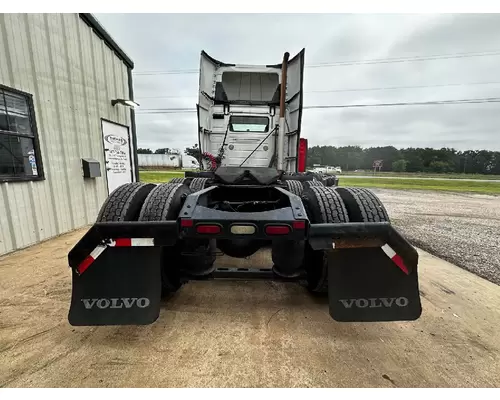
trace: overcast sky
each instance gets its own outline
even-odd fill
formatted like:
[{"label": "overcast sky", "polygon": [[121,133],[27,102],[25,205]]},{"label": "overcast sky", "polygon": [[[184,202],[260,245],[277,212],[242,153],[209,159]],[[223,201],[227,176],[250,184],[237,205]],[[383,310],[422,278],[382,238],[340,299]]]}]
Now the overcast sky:
[{"label": "overcast sky", "polygon": [[[390,15],[336,14],[255,15],[235,14],[96,14],[97,18],[135,63],[134,72],[181,70],[198,70],[201,49],[221,61],[245,64],[277,64],[286,50],[293,56],[303,48],[307,49],[304,84],[305,96],[304,105],[364,104],[500,97],[500,14]],[[500,103],[478,104],[303,110],[302,136],[308,138],[310,145],[342,145],[414,147],[454,147],[458,149],[483,149],[500,150]],[[134,75],[135,98],[141,105],[136,117],[139,147],[158,148],[162,147],[181,148],[197,143],[197,128],[196,113],[172,114],[140,114],[140,109],[195,107],[197,96],[198,74]],[[455,58],[427,61],[342,66],[315,68],[306,65],[334,62],[498,51],[499,55]],[[422,85],[434,87],[390,90],[323,92],[316,91],[363,89]]]}]

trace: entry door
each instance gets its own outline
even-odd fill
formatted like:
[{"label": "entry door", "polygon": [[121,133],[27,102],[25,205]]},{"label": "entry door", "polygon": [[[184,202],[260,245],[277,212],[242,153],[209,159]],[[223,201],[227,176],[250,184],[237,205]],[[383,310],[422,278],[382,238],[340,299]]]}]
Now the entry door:
[{"label": "entry door", "polygon": [[102,120],[102,131],[104,147],[108,193],[110,193],[120,186],[133,181],[132,175],[131,149],[130,144],[129,131],[128,127],[107,121]]}]

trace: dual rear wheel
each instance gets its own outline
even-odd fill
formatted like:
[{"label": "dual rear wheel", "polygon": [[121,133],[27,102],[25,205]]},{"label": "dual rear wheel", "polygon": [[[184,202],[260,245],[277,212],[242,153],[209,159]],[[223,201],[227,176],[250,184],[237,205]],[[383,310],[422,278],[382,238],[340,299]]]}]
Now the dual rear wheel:
[{"label": "dual rear wheel", "polygon": [[[177,218],[187,196],[195,191],[203,189],[206,183],[206,178],[194,178],[188,186],[182,182],[167,183],[158,185],[136,182],[123,185],[111,193],[103,205],[98,215],[97,222],[138,221],[162,221],[173,220]],[[290,180],[286,183],[289,191],[301,197],[309,219],[311,223],[389,222],[387,211],[376,195],[368,189],[358,188],[325,187],[320,183],[312,183],[305,185],[301,182]],[[181,287],[183,274],[206,275],[212,271],[215,260],[216,245],[214,240],[203,240],[187,243],[181,240],[174,246],[162,248],[162,287],[164,295],[173,292]],[[307,288],[314,293],[326,293],[328,289],[328,272],[325,251],[314,251],[307,242],[303,244],[303,259],[302,268],[306,273]],[[282,258],[278,250],[272,257],[279,271]]]},{"label": "dual rear wheel", "polygon": [[[371,190],[364,188],[312,187],[303,192],[302,199],[310,222],[314,224],[327,223],[368,222],[389,222],[388,213],[380,200]],[[328,293],[328,277],[327,252],[322,250],[314,251],[308,243],[305,250],[303,267],[306,272],[307,288],[314,293]]]},{"label": "dual rear wheel", "polygon": [[[141,221],[161,221],[176,220],[187,196],[195,191],[183,182],[171,182],[157,185],[135,182],[121,186],[111,193],[101,208],[96,222]],[[174,292],[180,288],[183,283],[184,274],[199,275],[206,275],[212,271],[215,258],[215,240],[203,240],[186,242],[179,239],[175,246],[163,247],[161,259],[162,291],[164,295]],[[206,180],[202,182],[190,182],[198,188],[205,184]]]}]

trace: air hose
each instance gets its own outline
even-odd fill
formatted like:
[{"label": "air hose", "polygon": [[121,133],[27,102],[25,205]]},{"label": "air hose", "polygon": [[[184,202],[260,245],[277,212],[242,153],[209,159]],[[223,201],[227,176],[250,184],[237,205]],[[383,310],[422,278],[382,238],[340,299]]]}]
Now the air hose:
[{"label": "air hose", "polygon": [[210,171],[214,171],[216,170],[218,166],[218,162],[215,156],[214,157],[211,153],[205,152],[202,155],[202,160],[204,160],[208,162],[209,166],[210,167],[208,167]]}]

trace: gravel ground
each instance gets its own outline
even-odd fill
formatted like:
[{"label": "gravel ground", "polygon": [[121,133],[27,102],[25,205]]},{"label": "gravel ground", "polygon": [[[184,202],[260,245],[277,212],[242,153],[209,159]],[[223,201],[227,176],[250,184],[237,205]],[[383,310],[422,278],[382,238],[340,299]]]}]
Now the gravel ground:
[{"label": "gravel ground", "polygon": [[408,240],[416,246],[495,283],[500,285],[500,197],[483,195],[378,189],[373,189],[386,206],[392,222]]}]

